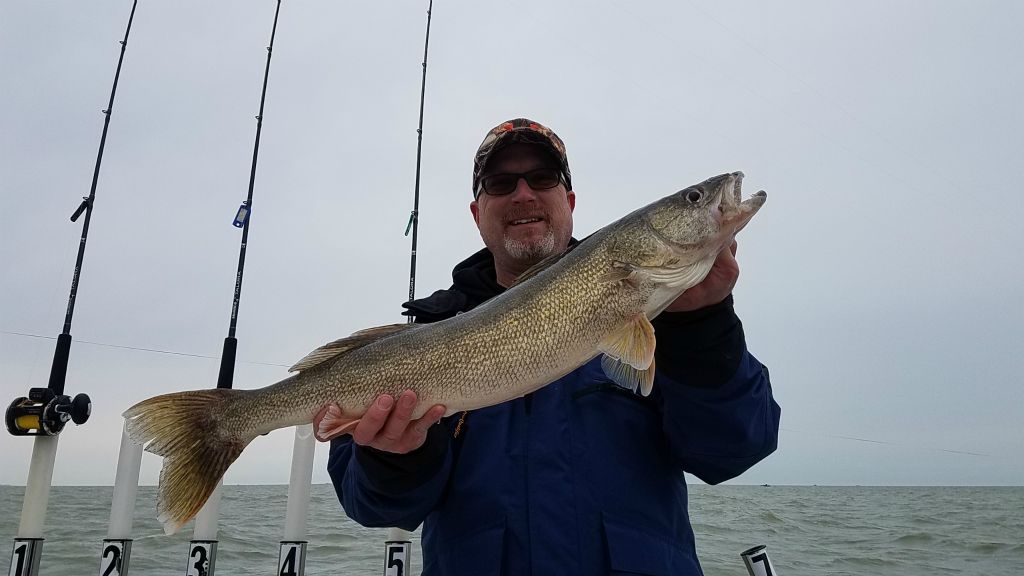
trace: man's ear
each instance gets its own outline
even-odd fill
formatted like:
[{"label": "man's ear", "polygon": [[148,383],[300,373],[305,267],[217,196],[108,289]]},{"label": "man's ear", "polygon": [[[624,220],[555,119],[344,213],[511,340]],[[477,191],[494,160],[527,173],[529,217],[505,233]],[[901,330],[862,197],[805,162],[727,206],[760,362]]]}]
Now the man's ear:
[{"label": "man's ear", "polygon": [[469,208],[478,227],[480,220],[479,213],[479,206],[477,200],[472,200],[469,206]]},{"label": "man's ear", "polygon": [[575,199],[576,197],[574,191],[570,190],[567,193],[567,200],[570,207],[570,212],[574,211],[575,203]]}]

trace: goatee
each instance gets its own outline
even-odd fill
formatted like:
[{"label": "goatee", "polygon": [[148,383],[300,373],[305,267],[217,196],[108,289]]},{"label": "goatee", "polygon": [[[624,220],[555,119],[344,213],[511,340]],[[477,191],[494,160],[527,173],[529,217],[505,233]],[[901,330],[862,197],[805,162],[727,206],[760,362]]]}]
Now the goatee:
[{"label": "goatee", "polygon": [[543,238],[530,242],[519,240],[506,236],[504,240],[505,250],[512,259],[522,262],[527,262],[534,264],[555,253],[555,236],[553,231],[549,229],[546,233]]}]

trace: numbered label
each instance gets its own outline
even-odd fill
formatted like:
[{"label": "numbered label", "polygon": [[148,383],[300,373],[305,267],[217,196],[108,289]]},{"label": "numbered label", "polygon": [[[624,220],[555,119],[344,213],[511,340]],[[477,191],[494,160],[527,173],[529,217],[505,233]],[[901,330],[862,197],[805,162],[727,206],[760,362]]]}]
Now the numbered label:
[{"label": "numbered label", "polygon": [[755,575],[758,576],[774,576],[770,562],[766,553],[762,552],[750,557],[750,563]]},{"label": "numbered label", "polygon": [[37,569],[41,552],[42,539],[16,539],[14,543],[9,573],[10,576],[28,576],[35,573]]},{"label": "numbered label", "polygon": [[124,573],[125,549],[124,543],[120,541],[105,541],[101,553],[100,576],[120,576]]},{"label": "numbered label", "polygon": [[403,541],[401,542],[386,542],[386,553],[385,576],[406,576],[410,549],[411,545],[410,542]]},{"label": "numbered label", "polygon": [[304,576],[304,565],[306,546],[306,542],[282,542],[280,548],[278,572],[278,576]]},{"label": "numbered label", "polygon": [[213,576],[214,570],[216,551],[216,542],[208,541],[194,541],[190,543],[189,553],[186,568],[186,576]]}]

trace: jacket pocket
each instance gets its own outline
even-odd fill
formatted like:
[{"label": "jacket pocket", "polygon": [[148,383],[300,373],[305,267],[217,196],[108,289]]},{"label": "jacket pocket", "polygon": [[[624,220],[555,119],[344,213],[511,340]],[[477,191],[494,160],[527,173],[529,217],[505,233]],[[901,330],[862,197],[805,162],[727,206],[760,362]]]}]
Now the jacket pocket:
[{"label": "jacket pocket", "polygon": [[444,553],[439,559],[442,574],[456,576],[501,576],[504,557],[506,524],[503,516],[499,522],[484,526],[472,532],[456,538],[444,548]]},{"label": "jacket pocket", "polygon": [[631,525],[616,518],[603,515],[603,523],[605,540],[609,556],[609,565],[612,575],[633,574],[653,576],[683,574],[701,574],[700,569],[695,557],[662,536],[655,535],[639,530]]}]

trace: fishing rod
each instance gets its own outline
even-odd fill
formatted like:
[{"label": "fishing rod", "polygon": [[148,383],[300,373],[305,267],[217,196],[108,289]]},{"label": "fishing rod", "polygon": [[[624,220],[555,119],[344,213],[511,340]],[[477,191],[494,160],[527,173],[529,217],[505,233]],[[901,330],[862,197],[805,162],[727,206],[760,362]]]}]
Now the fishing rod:
[{"label": "fishing rod", "polygon": [[[406,236],[412,230],[410,265],[409,294],[408,301],[415,300],[415,287],[418,235],[420,188],[424,112],[430,28],[432,12],[432,0],[428,0],[428,4],[423,56],[420,100],[417,133],[417,145],[414,196],[414,204],[406,230]],[[407,567],[411,559],[411,542],[410,533],[397,527],[391,527],[385,542],[385,563],[384,572],[385,576],[402,576],[408,571]],[[415,322],[412,315],[407,318],[409,323]]]},{"label": "fishing rod", "polygon": [[[281,0],[277,0],[267,55],[258,113],[255,118],[257,122],[247,196],[236,213],[233,225],[242,229],[242,233],[228,334],[224,341],[217,383],[217,389],[228,389],[232,388],[237,346],[236,331],[245,260],[258,159],[259,148],[272,53],[280,9]],[[213,576],[215,572],[217,548],[217,528],[222,482],[217,487],[196,517],[193,537],[189,545],[186,574],[193,575]]]},{"label": "fishing rod", "polygon": [[85,213],[67,308],[62,330],[57,339],[47,388],[31,388],[27,397],[16,398],[6,410],[5,420],[8,431],[15,436],[35,436],[18,532],[14,542],[9,573],[13,576],[34,576],[38,574],[43,538],[42,534],[56,454],[58,436],[69,420],[80,426],[87,421],[91,412],[91,402],[87,394],[81,393],[72,398],[64,394],[72,338],[70,333],[101,165],[118,83],[137,2],[134,0],[123,39],[107,107],[103,112],[104,122],[89,193],[69,218],[74,223]]},{"label": "fishing rod", "polygon": [[[428,4],[422,73],[419,115],[417,134],[417,148],[414,193],[414,204],[406,230],[407,236],[412,229],[410,266],[409,301],[415,300],[415,285],[419,214],[420,184],[425,96],[425,91],[427,71],[427,62],[429,43],[429,37],[432,9],[432,0]],[[413,322],[414,316],[408,316],[408,322]]]},{"label": "fishing rod", "polygon": [[247,199],[243,201],[236,214],[234,226],[242,228],[242,234],[228,334],[224,344],[217,384],[218,388],[232,388],[237,342],[235,337],[240,300],[250,219],[258,158],[259,147],[272,52],[280,8],[280,0],[277,0],[270,42],[267,48],[267,56],[258,115],[255,118],[257,122],[248,189]]}]

